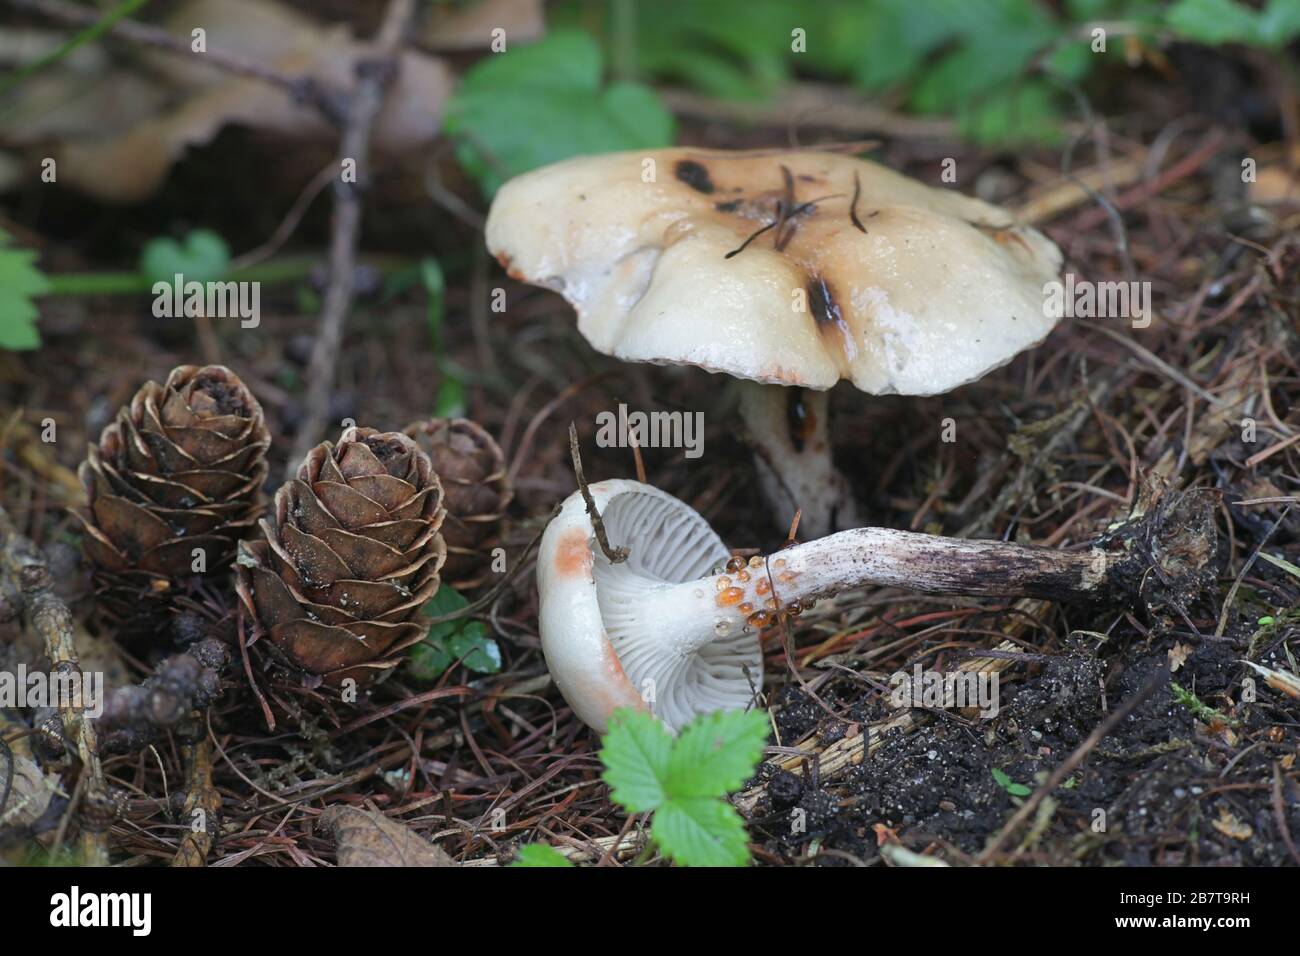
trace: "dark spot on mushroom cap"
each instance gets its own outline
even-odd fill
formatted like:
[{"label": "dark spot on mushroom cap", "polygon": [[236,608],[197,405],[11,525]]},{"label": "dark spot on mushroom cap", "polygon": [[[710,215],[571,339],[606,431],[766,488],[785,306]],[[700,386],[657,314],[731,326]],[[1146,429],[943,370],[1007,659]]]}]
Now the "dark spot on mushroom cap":
[{"label": "dark spot on mushroom cap", "polygon": [[843,325],[843,319],[838,305],[826,281],[819,276],[813,275],[808,278],[806,288],[813,317],[820,329],[828,325]]},{"label": "dark spot on mushroom cap", "polygon": [[741,200],[735,199],[716,203],[715,208],[718,212],[729,213],[737,212],[741,205]]},{"label": "dark spot on mushroom cap", "polygon": [[806,284],[809,306],[818,331],[827,345],[834,353],[842,369],[846,369],[854,351],[852,333],[837,301],[833,289],[824,278],[815,274],[809,274]]},{"label": "dark spot on mushroom cap", "polygon": [[678,162],[675,168],[675,175],[677,179],[698,192],[705,194],[711,194],[716,190],[706,167],[697,161],[686,159]]}]

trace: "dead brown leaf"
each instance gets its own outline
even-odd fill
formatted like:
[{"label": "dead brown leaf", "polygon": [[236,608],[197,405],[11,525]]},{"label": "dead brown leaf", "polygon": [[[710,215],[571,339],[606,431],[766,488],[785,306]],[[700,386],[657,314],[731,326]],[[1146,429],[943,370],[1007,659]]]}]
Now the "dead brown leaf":
[{"label": "dead brown leaf", "polygon": [[1227,809],[1223,807],[1218,818],[1212,822],[1212,826],[1219,832],[1232,839],[1245,842],[1253,836],[1253,828],[1241,821]]},{"label": "dead brown leaf", "polygon": [[[328,139],[335,132],[311,105],[297,102],[284,91],[255,79],[239,78],[204,63],[202,53],[187,57],[156,51],[143,51],[142,59],[153,71],[166,77],[182,101],[108,137],[70,140],[55,152],[61,179],[105,201],[132,202],[145,198],[161,185],[173,164],[191,147],[209,143],[223,127],[234,124],[304,139]],[[338,89],[353,87],[357,62],[369,54],[369,45],[352,37],[345,27],[326,27],[295,11],[266,0],[197,0],[178,11],[166,24],[175,34],[188,38],[197,26],[205,29],[207,46],[241,54],[291,77],[308,76]],[[431,141],[440,129],[442,108],[453,87],[453,74],[441,59],[409,50],[400,56],[398,73],[374,126],[373,143],[378,151],[406,152]]]},{"label": "dead brown leaf", "polygon": [[542,0],[482,0],[466,8],[452,8],[440,5],[434,7],[426,27],[421,36],[421,42],[429,48],[443,50],[469,50],[489,47],[492,42],[494,30],[503,30],[506,45],[531,43],[540,38],[545,33],[545,18]]},{"label": "dead brown leaf", "polygon": [[337,847],[338,865],[344,867],[444,867],[457,865],[445,852],[425,840],[409,828],[379,813],[345,805],[337,805],[327,809],[321,816],[321,823],[333,832]]}]

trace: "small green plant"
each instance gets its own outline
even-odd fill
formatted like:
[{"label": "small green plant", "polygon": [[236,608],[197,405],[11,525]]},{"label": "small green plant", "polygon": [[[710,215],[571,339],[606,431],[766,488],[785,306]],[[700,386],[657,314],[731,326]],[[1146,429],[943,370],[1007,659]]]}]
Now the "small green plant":
[{"label": "small green plant", "polygon": [[151,282],[172,282],[177,274],[182,275],[186,281],[206,282],[222,280],[229,271],[231,258],[228,244],[219,234],[201,229],[189,232],[181,241],[165,236],[149,240],[142,249],[140,261],[140,273]]},{"label": "small green plant", "polygon": [[542,844],[530,844],[519,848],[519,858],[509,865],[513,867],[537,868],[541,867],[556,868],[571,868],[575,865],[550,845]]},{"label": "small green plant", "polygon": [[1230,726],[1239,726],[1239,721],[1224,714],[1200,700],[1195,693],[1172,681],[1170,686],[1175,701],[1188,709],[1199,720],[1205,724],[1220,724]]},{"label": "small green plant", "polygon": [[715,712],[695,718],[675,739],[658,719],[645,713],[625,709],[614,712],[599,755],[606,768],[601,778],[611,787],[611,799],[630,813],[653,813],[650,837],[667,858],[686,866],[742,866],[750,859],[743,819],[725,798],[753,774],[770,730],[764,711]]},{"label": "small green plant", "polygon": [[0,229],[0,348],[12,350],[31,350],[39,347],[40,339],[35,322],[39,312],[32,300],[37,296],[47,293],[50,288],[48,280],[35,264],[36,252],[9,246],[10,236]]},{"label": "small green plant", "polygon": [[492,195],[505,179],[538,167],[576,155],[670,145],[673,139],[674,119],[650,88],[632,83],[603,83],[604,59],[598,44],[584,33],[559,30],[538,43],[490,55],[467,71],[447,108],[445,129],[458,143],[457,154],[462,166],[476,178],[486,195]]},{"label": "small green plant", "polygon": [[994,768],[990,771],[994,779],[1009,795],[1022,798],[1028,796],[1032,793],[1032,789],[1026,785],[1012,781],[1008,774],[998,768]]},{"label": "small green plant", "polygon": [[434,407],[435,416],[453,418],[463,416],[466,411],[465,386],[457,371],[447,359],[444,338],[444,312],[446,281],[442,266],[436,259],[428,258],[419,263],[420,280],[427,294],[427,322],[431,346],[439,361],[440,373],[438,391]]},{"label": "small green plant", "polygon": [[[412,648],[407,667],[412,676],[419,680],[430,681],[440,676],[453,662],[460,660],[469,670],[480,673],[497,673],[501,668],[501,654],[497,643],[488,637],[487,628],[480,622],[467,616],[458,619],[433,624],[427,638]],[[425,614],[431,617],[440,617],[460,611],[468,606],[467,599],[444,583],[424,607]]]}]

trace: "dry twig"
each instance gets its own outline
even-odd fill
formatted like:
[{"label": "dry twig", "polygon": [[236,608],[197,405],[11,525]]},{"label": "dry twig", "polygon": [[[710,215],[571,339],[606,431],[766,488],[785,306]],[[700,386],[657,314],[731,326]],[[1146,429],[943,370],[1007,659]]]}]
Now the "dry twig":
[{"label": "dry twig", "polygon": [[[44,558],[32,542],[18,534],[6,512],[0,506],[0,571],[21,597],[24,623],[40,638],[55,676],[69,679],[63,686],[83,687],[73,632],[73,619],[68,607],[54,592],[52,578]],[[83,817],[79,835],[79,847],[84,865],[108,865],[106,831],[114,816],[101,764],[94,726],[83,715],[83,700],[61,693],[58,702],[64,739],[74,743],[83,771]]]},{"label": "dry twig", "polygon": [[347,314],[353,299],[356,249],[361,219],[361,196],[369,182],[370,133],[397,68],[397,56],[413,17],[415,0],[391,0],[375,43],[375,56],[357,62],[357,82],[348,104],[339,153],[340,170],[347,164],[354,164],[357,182],[336,181],[329,259],[329,283],[324,297],[318,333],[306,374],[308,386],[305,417],[287,467],[289,477],[316,441],[327,419]]}]

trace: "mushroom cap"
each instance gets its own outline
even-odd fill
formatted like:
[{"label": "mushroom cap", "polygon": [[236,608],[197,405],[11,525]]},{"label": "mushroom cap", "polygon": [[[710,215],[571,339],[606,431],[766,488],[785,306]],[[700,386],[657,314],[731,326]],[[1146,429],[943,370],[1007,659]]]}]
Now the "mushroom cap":
[{"label": "mushroom cap", "polygon": [[[523,174],[502,186],[491,207],[486,228],[487,245],[513,278],[557,290],[577,309],[579,330],[596,349],[624,360],[689,365],[754,381],[826,389],[844,378],[870,394],[936,395],[978,378],[1044,338],[1060,316],[1048,310],[1043,285],[1056,279],[1063,256],[1038,230],[1014,224],[1008,211],[949,189],[933,188],[872,162],[828,151],[735,151],[675,148],[578,157]],[[776,222],[737,251],[757,230]]]},{"label": "mushroom cap", "polygon": [[[538,558],[539,622],[542,645],[549,672],[576,715],[589,726],[603,733],[614,710],[625,707],[651,711],[675,732],[701,712],[745,708],[752,699],[750,680],[761,681],[762,655],[757,634],[739,632],[723,635],[686,654],[672,639],[673,628],[654,601],[655,590],[702,578],[731,555],[704,518],[685,503],[649,485],[629,480],[606,480],[588,486],[612,545],[629,547],[628,560],[612,565],[601,551],[581,493],[570,495],[543,535]],[[712,632],[712,614],[704,624]]]}]

